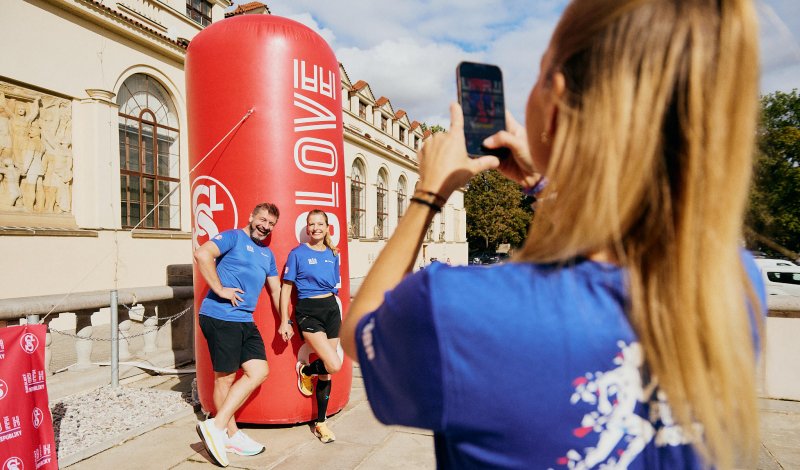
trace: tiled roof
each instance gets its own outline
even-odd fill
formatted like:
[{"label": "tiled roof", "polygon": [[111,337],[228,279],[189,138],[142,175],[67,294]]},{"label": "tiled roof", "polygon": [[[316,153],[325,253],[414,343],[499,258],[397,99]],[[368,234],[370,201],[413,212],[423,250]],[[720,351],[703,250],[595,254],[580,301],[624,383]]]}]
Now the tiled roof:
[{"label": "tiled roof", "polygon": [[353,91],[358,91],[362,89],[368,85],[364,80],[358,80],[352,87]]},{"label": "tiled roof", "polygon": [[411,123],[410,128],[412,130],[413,130],[417,128],[421,124],[417,121],[415,120]]},{"label": "tiled roof", "polygon": [[395,115],[395,119],[400,119],[407,114],[406,113],[404,110],[403,110],[401,109],[397,111]]},{"label": "tiled roof", "polygon": [[381,96],[376,102],[376,106],[378,107],[382,106],[388,102],[390,100],[384,96]]},{"label": "tiled roof", "polygon": [[238,5],[233,11],[225,13],[226,18],[237,15],[246,13],[250,11],[256,10],[260,8],[265,8],[266,14],[271,14],[271,13],[267,5],[260,2],[254,1]]}]

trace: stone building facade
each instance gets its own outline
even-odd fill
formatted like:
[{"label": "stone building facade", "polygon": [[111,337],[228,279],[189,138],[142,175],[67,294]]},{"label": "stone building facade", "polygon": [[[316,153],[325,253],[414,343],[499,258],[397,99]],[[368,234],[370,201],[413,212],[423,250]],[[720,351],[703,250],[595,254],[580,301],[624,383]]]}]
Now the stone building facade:
[{"label": "stone building facade", "polygon": [[[204,26],[236,14],[270,14],[266,5],[256,2],[233,7],[231,0],[5,0],[0,7],[0,276],[0,299],[164,284],[167,265],[191,263],[191,205],[184,70],[186,46]],[[418,179],[416,153],[426,136],[418,122],[412,120],[385,97],[374,95],[368,83],[351,80],[341,65],[345,157],[348,194],[350,261],[352,283],[357,286],[401,217]],[[461,191],[456,193],[432,223],[417,265],[434,258],[467,264],[466,222]]]}]

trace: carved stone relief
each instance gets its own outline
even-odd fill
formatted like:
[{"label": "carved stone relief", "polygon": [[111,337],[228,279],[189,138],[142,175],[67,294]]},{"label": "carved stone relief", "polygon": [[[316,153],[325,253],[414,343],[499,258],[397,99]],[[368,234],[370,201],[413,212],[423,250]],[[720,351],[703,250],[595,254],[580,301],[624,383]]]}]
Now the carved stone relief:
[{"label": "carved stone relief", "polygon": [[72,128],[71,101],[0,81],[0,211],[21,213],[68,214],[71,210],[73,156],[72,151]]}]

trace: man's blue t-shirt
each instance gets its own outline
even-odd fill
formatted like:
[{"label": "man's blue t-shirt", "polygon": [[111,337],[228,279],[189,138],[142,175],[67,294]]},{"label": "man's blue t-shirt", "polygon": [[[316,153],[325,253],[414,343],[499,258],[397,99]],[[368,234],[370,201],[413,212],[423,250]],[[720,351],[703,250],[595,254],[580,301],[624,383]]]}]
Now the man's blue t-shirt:
[{"label": "man's blue t-shirt", "polygon": [[329,293],[337,294],[341,282],[339,264],[339,258],[329,249],[322,251],[315,250],[303,243],[290,251],[284,271],[283,280],[294,282],[298,293],[298,299],[313,297]]},{"label": "man's blue t-shirt", "polygon": [[[666,397],[644,370],[643,350],[625,314],[627,298],[623,268],[581,259],[568,267],[514,262],[494,267],[449,267],[439,263],[405,278],[396,288],[386,293],[383,305],[360,320],[356,332],[358,358],[371,407],[380,422],[433,429],[437,461],[439,468],[476,469],[480,468],[561,469],[586,468],[702,468],[702,462],[672,417]],[[746,269],[764,306],[765,290],[751,257],[746,258]]]},{"label": "man's blue t-shirt", "polygon": [[242,229],[234,229],[225,231],[211,239],[218,247],[221,254],[216,260],[217,273],[223,287],[239,288],[245,292],[238,295],[244,300],[234,307],[229,299],[223,299],[210,290],[200,306],[200,313],[221,320],[239,322],[253,322],[252,313],[255,309],[260,294],[268,277],[278,276],[274,255],[268,247],[257,244]]}]

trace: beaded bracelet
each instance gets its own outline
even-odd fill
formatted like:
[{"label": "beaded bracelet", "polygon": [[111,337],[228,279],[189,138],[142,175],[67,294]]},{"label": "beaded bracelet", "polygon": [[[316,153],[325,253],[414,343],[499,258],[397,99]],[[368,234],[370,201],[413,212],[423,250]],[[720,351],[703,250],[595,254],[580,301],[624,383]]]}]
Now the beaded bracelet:
[{"label": "beaded bracelet", "polygon": [[410,198],[410,201],[425,205],[427,206],[436,212],[440,212],[442,210],[442,206],[437,205],[433,202],[427,201],[421,198],[415,196]]}]

